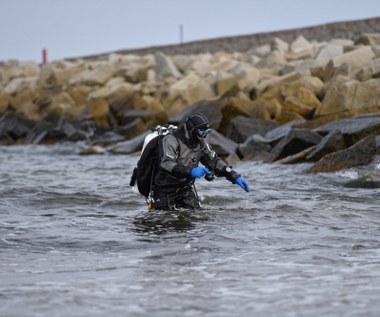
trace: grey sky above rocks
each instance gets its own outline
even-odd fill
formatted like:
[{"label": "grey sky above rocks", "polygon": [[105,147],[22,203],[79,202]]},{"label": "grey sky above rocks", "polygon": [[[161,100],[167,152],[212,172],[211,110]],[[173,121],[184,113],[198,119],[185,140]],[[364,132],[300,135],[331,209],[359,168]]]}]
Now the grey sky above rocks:
[{"label": "grey sky above rocks", "polygon": [[310,26],[341,21],[361,19],[380,16],[380,8],[378,0],[347,0],[343,1],[319,0],[191,0],[74,0],[0,0],[0,62],[12,59],[41,61],[43,48],[47,48],[49,60],[53,60],[109,52],[116,50],[171,44],[228,36],[241,35]]}]

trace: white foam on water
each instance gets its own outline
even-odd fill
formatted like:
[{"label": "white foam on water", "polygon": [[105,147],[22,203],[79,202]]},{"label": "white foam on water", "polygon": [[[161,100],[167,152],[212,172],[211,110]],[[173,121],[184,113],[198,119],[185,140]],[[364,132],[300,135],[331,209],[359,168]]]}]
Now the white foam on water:
[{"label": "white foam on water", "polygon": [[353,170],[343,170],[345,171],[340,171],[336,172],[337,175],[345,178],[353,179],[357,179],[359,175],[359,173],[357,171]]}]

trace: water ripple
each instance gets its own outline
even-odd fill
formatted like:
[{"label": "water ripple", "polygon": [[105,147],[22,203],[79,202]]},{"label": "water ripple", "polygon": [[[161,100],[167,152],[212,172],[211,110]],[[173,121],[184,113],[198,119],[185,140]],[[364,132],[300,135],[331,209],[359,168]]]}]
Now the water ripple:
[{"label": "water ripple", "polygon": [[[366,171],[363,167],[330,174],[305,174],[307,164],[283,166],[249,162],[242,162],[235,167],[247,179],[253,191],[245,193],[237,186],[219,178],[211,183],[201,180],[196,184],[204,209],[196,212],[148,212],[143,198],[132,192],[128,186],[130,173],[138,156],[82,156],[78,155],[81,144],[63,144],[52,146],[26,146],[0,147],[0,200],[0,303],[4,316],[38,316],[169,316],[278,316],[279,310],[283,316],[378,316],[380,289],[380,227],[378,190],[349,189],[342,186],[346,181]],[[379,168],[376,164],[366,167],[368,171]]]}]

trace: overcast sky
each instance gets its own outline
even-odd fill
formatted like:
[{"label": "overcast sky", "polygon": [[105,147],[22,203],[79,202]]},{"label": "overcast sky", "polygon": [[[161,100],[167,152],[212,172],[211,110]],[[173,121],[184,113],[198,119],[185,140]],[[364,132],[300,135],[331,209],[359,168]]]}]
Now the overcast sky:
[{"label": "overcast sky", "polygon": [[229,36],[250,34],[350,20],[362,19],[380,16],[380,0],[0,0],[0,61],[12,59],[41,61],[42,49],[47,48],[49,60],[53,60],[109,52],[122,49],[136,48],[179,43],[181,39],[180,25],[183,26],[183,42]]}]

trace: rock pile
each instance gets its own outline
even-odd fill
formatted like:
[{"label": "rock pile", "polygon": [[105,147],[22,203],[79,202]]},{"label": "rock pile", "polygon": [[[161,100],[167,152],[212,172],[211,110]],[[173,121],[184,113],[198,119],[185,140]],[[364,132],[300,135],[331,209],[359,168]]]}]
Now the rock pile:
[{"label": "rock pile", "polygon": [[[31,62],[10,61],[0,63],[0,142],[4,144],[25,143],[42,143],[85,140],[92,144],[115,153],[130,153],[140,148],[145,131],[158,124],[180,123],[192,112],[201,111],[210,118],[214,131],[209,138],[219,154],[230,160],[259,160],[282,163],[317,162],[309,172],[329,171],[359,164],[367,164],[379,147],[375,137],[380,134],[380,33],[365,33],[355,38],[334,38],[327,41],[308,40],[302,34],[289,43],[276,36],[267,43],[251,47],[243,52],[224,52],[168,55],[158,51],[144,55],[130,54],[110,54],[94,59],[63,60],[41,65]],[[344,160],[349,157],[349,164],[342,166],[331,162]]]}]

